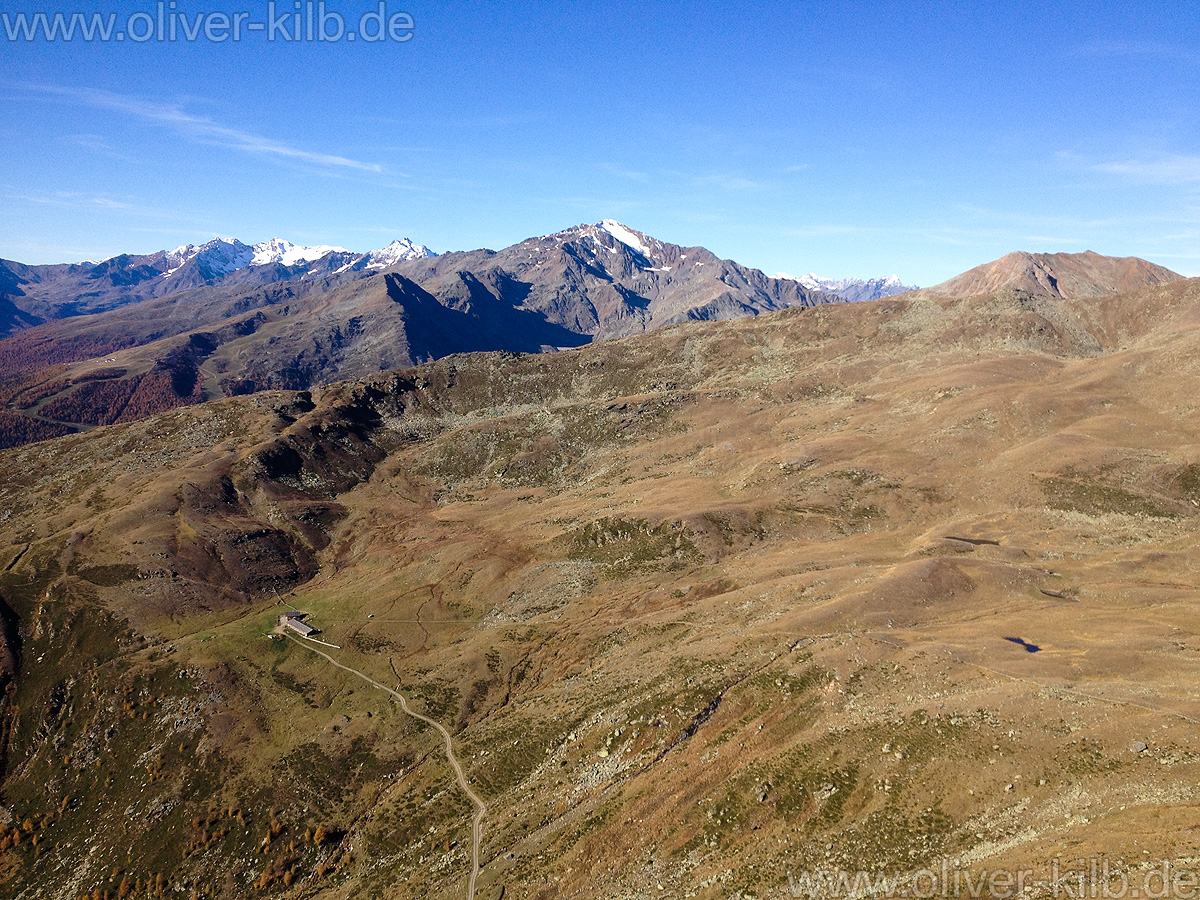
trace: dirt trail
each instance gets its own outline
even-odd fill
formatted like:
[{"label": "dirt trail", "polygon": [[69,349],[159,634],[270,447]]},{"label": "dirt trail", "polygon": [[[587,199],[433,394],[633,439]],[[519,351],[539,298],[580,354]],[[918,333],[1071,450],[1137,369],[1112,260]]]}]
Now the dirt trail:
[{"label": "dirt trail", "polygon": [[472,868],[468,884],[467,900],[474,900],[476,885],[480,867],[480,848],[482,836],[482,821],[486,811],[486,806],[479,796],[471,789],[464,772],[453,751],[451,736],[447,729],[434,720],[410,709],[403,695],[359,671],[343,664],[324,652],[289,635],[289,639],[322,657],[337,668],[352,674],[394,697],[399,703],[406,714],[435,728],[443,737],[446,757],[455,773],[458,784],[476,808],[472,823]]}]

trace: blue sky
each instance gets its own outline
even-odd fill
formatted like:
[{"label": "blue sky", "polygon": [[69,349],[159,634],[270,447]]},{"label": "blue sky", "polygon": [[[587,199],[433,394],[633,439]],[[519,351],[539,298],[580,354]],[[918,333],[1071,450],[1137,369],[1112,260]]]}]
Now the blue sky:
[{"label": "blue sky", "polygon": [[[387,13],[410,12],[415,26],[407,43],[289,43],[246,33],[238,43],[10,41],[0,38],[0,256],[36,264],[155,250],[226,234],[251,242],[275,236],[366,251],[405,235],[439,250],[494,247],[608,216],[670,242],[701,246],[765,271],[870,276],[896,273],[909,283],[931,284],[1014,249],[1140,255],[1188,275],[1200,274],[1200,13],[1194,3],[1014,3],[832,3],[468,2],[387,0]],[[114,12],[121,24],[138,11],[155,12],[155,1],[52,3],[0,3],[0,12]],[[177,0],[187,14],[220,12],[267,19],[267,0]],[[378,1],[328,2],[353,24]]]}]

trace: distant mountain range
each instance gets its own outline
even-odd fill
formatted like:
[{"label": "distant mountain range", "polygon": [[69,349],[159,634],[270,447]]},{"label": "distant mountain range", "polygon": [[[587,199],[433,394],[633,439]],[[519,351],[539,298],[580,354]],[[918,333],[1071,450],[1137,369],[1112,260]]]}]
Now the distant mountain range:
[{"label": "distant mountain range", "polygon": [[153,298],[215,284],[257,285],[318,277],[350,270],[376,270],[407,260],[434,255],[429,249],[406,238],[381,249],[362,254],[331,246],[304,247],[279,238],[248,246],[237,239],[219,237],[199,246],[190,244],[145,255],[124,254],[99,262],[34,266],[0,259],[0,337],[42,322],[101,312]]},{"label": "distant mountain range", "polygon": [[331,247],[305,248],[278,239],[254,246],[224,238],[146,256],[123,256],[97,263],[45,267],[0,262],[0,298],[12,335],[0,344],[0,445],[45,437],[87,426],[132,420],[162,409],[266,389],[301,389],[469,351],[537,352],[634,334],[685,321],[730,319],[791,308],[842,302],[841,298],[719,258],[706,249],[668,244],[609,219],[518,243],[501,251],[479,250],[438,255],[408,240],[362,255]]},{"label": "distant mountain range", "polygon": [[269,389],[300,390],[465,352],[488,351],[533,352],[576,347],[595,340],[630,336],[681,322],[731,319],[820,304],[877,299],[894,295],[946,297],[1015,290],[1070,299],[1111,294],[1178,280],[1182,276],[1143,260],[1104,257],[1097,254],[1011,254],[931,288],[912,290],[895,278],[829,280],[812,275],[773,278],[697,247],[671,245],[610,219],[519,242],[509,248],[438,254],[407,239],[362,255],[330,246],[305,247],[278,238],[252,246],[225,237],[147,255],[68,265],[32,266],[0,260],[0,326],[13,333],[0,342],[0,447],[133,419],[178,406]]},{"label": "distant mountain range", "polygon": [[596,339],[625,336],[684,321],[730,319],[788,308],[839,301],[837,297],[718,258],[703,247],[687,248],[663,242],[609,219],[526,240],[500,251],[478,250],[410,261],[396,267],[396,272],[416,282],[450,309],[480,313],[491,307],[531,312],[578,337]]},{"label": "distant mountain range", "polygon": [[869,279],[852,278],[836,279],[824,278],[811,273],[796,278],[785,273],[780,273],[775,277],[794,280],[810,290],[817,290],[833,294],[851,302],[872,301],[918,289],[916,286],[904,285],[896,275]]}]

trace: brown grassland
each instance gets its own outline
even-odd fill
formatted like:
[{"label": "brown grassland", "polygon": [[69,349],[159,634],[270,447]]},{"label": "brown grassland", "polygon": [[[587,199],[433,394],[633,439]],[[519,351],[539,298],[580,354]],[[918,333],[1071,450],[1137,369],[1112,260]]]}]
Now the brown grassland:
[{"label": "brown grassland", "polygon": [[285,602],[309,613],[338,659],[404,691],[416,708],[448,727],[470,783],[487,804],[478,897],[781,897],[788,874],[824,866],[905,873],[949,859],[967,869],[1034,868],[1101,854],[1121,869],[1200,858],[1200,646],[1195,575],[1200,564],[1200,280],[1075,302],[1012,292],[961,299],[914,298],[790,311],[735,322],[690,324],[556,354],[466,354],[305,394],[277,392],[220,400],[0,453],[0,610],[6,622],[0,892],[9,897],[449,898],[466,896],[472,806],[457,788],[436,736],[380,693],[296,644],[266,637]]}]

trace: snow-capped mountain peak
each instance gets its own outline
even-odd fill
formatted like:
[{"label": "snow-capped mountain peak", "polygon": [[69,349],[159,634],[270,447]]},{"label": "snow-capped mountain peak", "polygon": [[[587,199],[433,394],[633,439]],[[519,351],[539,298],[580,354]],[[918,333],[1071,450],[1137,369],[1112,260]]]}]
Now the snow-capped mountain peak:
[{"label": "snow-capped mountain peak", "polygon": [[[804,287],[811,290],[824,290],[826,285],[831,285],[838,283],[831,279],[827,279],[810,272],[798,277],[794,279]],[[784,273],[780,273],[781,277],[791,277]]]},{"label": "snow-capped mountain peak", "polygon": [[811,272],[798,277],[781,272],[776,275],[776,278],[795,281],[808,290],[816,290],[836,295],[850,301],[867,301],[915,290],[916,286],[904,285],[897,275],[867,279],[854,278],[834,279],[822,277]]},{"label": "snow-capped mountain peak", "polygon": [[252,246],[253,253],[249,265],[281,264],[287,267],[317,260],[331,252],[350,252],[341,247],[321,245],[313,246],[302,246],[280,238],[273,239]]},{"label": "snow-capped mountain peak", "polygon": [[189,244],[181,246],[167,252],[166,257],[172,268],[165,274],[172,274],[190,260],[196,259],[206,267],[213,276],[224,275],[248,265],[252,255],[252,249],[238,240],[231,238],[217,237],[200,246]]},{"label": "snow-capped mountain peak", "polygon": [[632,253],[631,265],[644,271],[671,271],[665,264],[665,258],[672,255],[668,245],[644,233],[632,229],[613,219],[605,219],[597,223],[577,225],[559,232],[538,238],[532,238],[519,245],[530,247],[530,259],[538,258],[550,247],[567,243],[581,242],[592,254],[603,250],[609,254]]},{"label": "snow-capped mountain peak", "polygon": [[401,262],[409,260],[437,256],[428,247],[414,242],[408,238],[394,240],[386,247],[368,252],[361,260],[361,268],[369,270],[386,268]]},{"label": "snow-capped mountain peak", "polygon": [[184,262],[192,258],[198,253],[200,248],[195,245],[190,244],[181,245],[171,250],[166,251],[167,260],[178,263]]},{"label": "snow-capped mountain peak", "polygon": [[346,271],[369,271],[383,269],[404,261],[438,255],[427,247],[408,238],[393,241],[386,247],[361,254],[340,247],[325,245],[303,246],[281,238],[275,238],[248,246],[237,239],[217,237],[202,245],[186,244],[160,253],[168,267],[162,277],[174,276],[193,260],[200,266],[199,278],[206,280],[222,277],[240,269],[274,265],[292,268],[305,264],[316,264],[298,277],[311,277],[339,274]]}]

